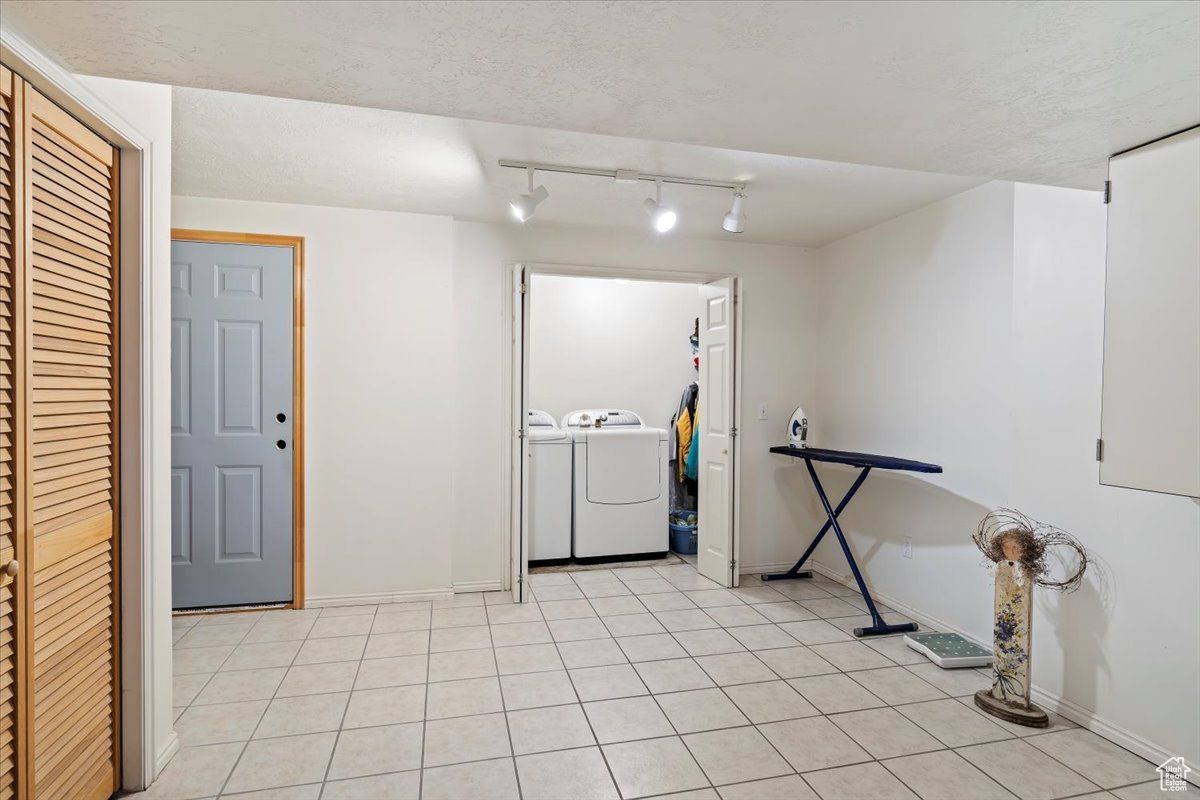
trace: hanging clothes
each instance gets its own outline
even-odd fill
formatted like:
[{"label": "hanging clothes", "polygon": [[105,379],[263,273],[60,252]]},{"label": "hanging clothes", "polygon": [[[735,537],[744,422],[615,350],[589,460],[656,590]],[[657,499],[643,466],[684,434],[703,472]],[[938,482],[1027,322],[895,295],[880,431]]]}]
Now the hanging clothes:
[{"label": "hanging clothes", "polygon": [[699,435],[700,427],[698,424],[698,407],[696,411],[697,416],[693,420],[692,428],[693,432],[692,440],[686,458],[686,466],[685,471],[686,477],[692,480],[698,480],[698,465]]},{"label": "hanging clothes", "polygon": [[682,394],[676,414],[673,418],[671,427],[673,436],[672,460],[676,462],[676,468],[677,480],[681,482],[685,479],[685,468],[688,450],[691,444],[696,401],[698,397],[698,384],[694,382],[686,386]]},{"label": "hanging clothes", "polygon": [[684,479],[689,450],[691,446],[693,437],[693,423],[690,411],[685,407],[676,423],[677,459],[677,474],[680,481]]}]

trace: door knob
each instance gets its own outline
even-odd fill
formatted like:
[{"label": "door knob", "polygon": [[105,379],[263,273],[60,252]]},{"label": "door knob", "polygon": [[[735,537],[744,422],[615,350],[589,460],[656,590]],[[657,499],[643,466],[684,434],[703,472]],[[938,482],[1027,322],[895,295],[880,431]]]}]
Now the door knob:
[{"label": "door knob", "polygon": [[15,577],[19,572],[19,562],[16,560],[11,560],[6,566],[4,570],[5,574],[9,577]]}]

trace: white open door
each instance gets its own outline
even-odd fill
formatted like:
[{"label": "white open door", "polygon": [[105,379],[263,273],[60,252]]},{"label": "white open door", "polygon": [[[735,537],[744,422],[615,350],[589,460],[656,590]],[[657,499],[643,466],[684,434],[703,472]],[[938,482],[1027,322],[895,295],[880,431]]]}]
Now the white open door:
[{"label": "white open door", "polygon": [[527,417],[529,332],[528,323],[529,298],[527,267],[517,264],[512,269],[512,352],[513,374],[511,407],[512,413],[510,428],[513,437],[512,456],[512,522],[511,588],[514,602],[524,602],[529,598],[528,575],[529,490],[528,480],[531,463],[528,439],[528,421]]},{"label": "white open door", "polygon": [[736,565],[734,539],[734,450],[736,439],[734,396],[735,278],[724,278],[700,287],[702,306],[699,328],[699,387],[697,421],[699,426],[698,511],[698,573],[723,586],[736,586]]}]

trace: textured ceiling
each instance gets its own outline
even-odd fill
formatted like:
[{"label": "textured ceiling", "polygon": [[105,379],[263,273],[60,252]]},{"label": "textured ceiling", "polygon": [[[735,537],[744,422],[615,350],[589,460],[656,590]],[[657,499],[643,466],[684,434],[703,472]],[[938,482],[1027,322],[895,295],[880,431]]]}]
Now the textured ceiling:
[{"label": "textured ceiling", "polygon": [[[496,166],[498,158],[508,158],[748,182],[747,231],[735,237],[719,227],[732,199],[728,190],[666,185],[663,199],[680,209],[679,235],[817,246],[981,183],[978,179],[596,135],[215,91],[175,88],[173,108],[173,189],[176,194],[444,214],[470,220],[510,222],[506,201],[526,187],[525,173]],[[653,191],[652,183],[618,184],[606,178],[537,173],[551,194],[528,224],[565,223],[648,229],[648,218],[640,202]]]},{"label": "textured ceiling", "polygon": [[1101,186],[1109,154],[1200,122],[1200,2],[1023,2],[257,2],[83,2],[4,0],[4,21],[54,53],[77,72],[172,84],[856,163],[1092,188]]}]

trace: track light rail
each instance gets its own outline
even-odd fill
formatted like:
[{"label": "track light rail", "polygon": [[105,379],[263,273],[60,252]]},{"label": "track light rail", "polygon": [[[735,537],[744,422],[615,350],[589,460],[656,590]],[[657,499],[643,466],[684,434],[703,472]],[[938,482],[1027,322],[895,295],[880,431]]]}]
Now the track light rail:
[{"label": "track light rail", "polygon": [[728,189],[738,191],[744,190],[747,185],[743,182],[730,182],[678,176],[637,173],[631,171],[594,168],[577,166],[548,164],[504,159],[500,159],[497,164],[501,167],[544,172],[551,172],[611,178],[616,179],[619,171],[622,178],[635,176],[638,181],[659,182],[671,184],[699,186]]}]

